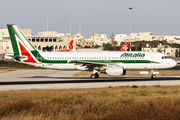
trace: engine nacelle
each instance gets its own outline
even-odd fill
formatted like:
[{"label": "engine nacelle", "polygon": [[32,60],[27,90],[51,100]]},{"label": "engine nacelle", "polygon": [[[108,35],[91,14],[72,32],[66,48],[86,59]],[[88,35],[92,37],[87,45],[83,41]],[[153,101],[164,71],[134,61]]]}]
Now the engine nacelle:
[{"label": "engine nacelle", "polygon": [[111,76],[122,76],[126,74],[126,70],[122,69],[124,68],[120,66],[110,66],[106,68],[106,73]]}]

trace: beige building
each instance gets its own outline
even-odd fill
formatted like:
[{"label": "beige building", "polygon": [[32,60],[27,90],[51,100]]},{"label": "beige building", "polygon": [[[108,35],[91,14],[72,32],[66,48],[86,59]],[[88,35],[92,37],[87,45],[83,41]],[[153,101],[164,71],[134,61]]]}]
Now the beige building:
[{"label": "beige building", "polygon": [[[41,51],[46,51],[44,50],[51,51],[56,51],[64,49],[66,45],[67,45],[69,41],[74,39],[74,36],[70,36],[69,34],[65,34],[59,33],[59,34],[55,31],[45,31],[41,32],[34,36],[31,36],[31,29],[20,29],[23,33],[36,48]],[[7,28],[3,29],[0,29],[0,53],[3,53],[8,54],[13,53],[13,51]],[[75,51],[76,48],[74,47],[75,45],[75,41],[73,44],[72,51]],[[80,37],[84,35],[79,35]],[[76,36],[77,35],[74,35],[78,38],[80,38]]]},{"label": "beige building", "polygon": [[[9,33],[7,28],[0,28],[0,40],[10,39],[9,38]],[[29,36],[31,36],[31,29],[20,29],[23,33],[25,35],[28,37]]]},{"label": "beige building", "polygon": [[44,32],[39,32],[37,35],[33,36],[29,36],[28,38],[29,40],[38,50],[43,51],[47,50],[48,51],[56,51],[64,49],[66,45],[67,45],[70,40],[68,39],[64,40],[63,37],[67,35],[65,35],[63,36],[58,34],[56,31],[42,31]]},{"label": "beige building", "polygon": [[103,43],[108,44],[106,43],[111,43],[111,39],[108,39],[106,35],[107,34],[97,33],[93,33],[91,37],[92,38],[88,38],[91,39],[94,43],[94,45],[103,46]]},{"label": "beige building", "polygon": [[[127,34],[123,34],[117,33],[114,37],[114,41],[117,41],[118,45],[121,45],[121,42],[124,42],[124,38],[127,38],[129,36]],[[129,39],[128,38],[128,40],[129,40]]]},{"label": "beige building", "polygon": [[171,44],[174,43],[180,44],[180,36],[161,36],[161,38],[160,36],[161,40],[166,40],[167,42]]},{"label": "beige building", "polygon": [[83,47],[87,46],[92,47],[93,47],[94,43],[93,45],[93,40],[91,39],[88,39],[80,41],[80,46]]},{"label": "beige building", "polygon": [[[7,28],[0,28],[0,55],[1,53],[12,54],[13,52],[13,51],[10,39],[9,37],[9,33]],[[28,37],[32,36],[31,35],[31,29],[20,29],[24,34],[25,35]]]},{"label": "beige building", "polygon": [[73,39],[74,41],[77,45],[80,45],[80,42],[84,40],[84,35],[80,33],[76,33],[78,34],[74,34],[73,38],[74,37]]},{"label": "beige building", "polygon": [[12,48],[11,41],[10,40],[0,40],[0,54],[13,54],[13,50]]},{"label": "beige building", "polygon": [[[142,40],[146,41],[150,41],[157,40],[159,39],[158,36],[157,37],[154,33],[148,32],[141,32],[139,33],[131,33],[131,39],[132,42],[137,41],[144,41]],[[123,38],[124,40],[124,42],[129,41],[130,37],[130,36],[125,37]]]},{"label": "beige building", "polygon": [[156,47],[146,47],[142,48],[142,51],[147,51],[160,52],[165,54],[169,56],[170,57],[175,57],[176,51],[176,50],[180,50],[178,48],[174,48],[169,46],[170,45],[164,45],[160,44],[160,45],[155,48]]},{"label": "beige building", "polygon": [[104,42],[105,43],[111,43],[111,39],[108,39],[106,36],[106,34],[97,33],[93,33],[91,37],[92,38],[85,39],[81,39],[81,42],[80,40],[79,45],[81,45],[83,47],[87,46],[92,47],[94,46],[92,45],[96,46],[94,45],[102,46]]}]

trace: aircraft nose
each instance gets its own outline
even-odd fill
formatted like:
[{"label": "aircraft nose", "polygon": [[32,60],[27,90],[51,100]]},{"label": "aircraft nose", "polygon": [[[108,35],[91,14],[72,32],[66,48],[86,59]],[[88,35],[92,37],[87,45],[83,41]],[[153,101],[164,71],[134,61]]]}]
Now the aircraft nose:
[{"label": "aircraft nose", "polygon": [[172,67],[175,67],[177,64],[178,63],[174,60],[172,60],[171,63]]}]

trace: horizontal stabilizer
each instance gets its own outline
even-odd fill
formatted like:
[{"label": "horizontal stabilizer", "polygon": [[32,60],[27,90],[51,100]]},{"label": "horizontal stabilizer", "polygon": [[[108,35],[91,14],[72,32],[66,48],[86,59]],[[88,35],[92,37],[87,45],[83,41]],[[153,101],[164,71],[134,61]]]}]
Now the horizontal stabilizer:
[{"label": "horizontal stabilizer", "polygon": [[6,55],[7,57],[11,57],[15,59],[26,59],[28,57],[26,56],[18,56],[10,55]]}]

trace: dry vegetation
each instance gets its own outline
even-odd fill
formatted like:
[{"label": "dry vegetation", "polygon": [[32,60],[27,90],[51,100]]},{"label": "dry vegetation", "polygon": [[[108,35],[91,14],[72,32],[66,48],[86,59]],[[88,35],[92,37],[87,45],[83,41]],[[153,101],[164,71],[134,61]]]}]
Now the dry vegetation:
[{"label": "dry vegetation", "polygon": [[163,119],[167,120],[171,119],[176,120],[180,119],[180,113],[179,115],[180,107],[180,86],[162,86],[156,85],[151,87],[141,86],[135,86],[113,87],[110,86],[106,88],[82,89],[72,89],[50,90],[36,90],[14,91],[0,91],[0,119],[5,120],[17,120],[21,119],[32,120],[48,120],[52,119],[61,120],[73,120],[77,119],[88,120],[107,120],[114,119],[112,120],[127,119]]},{"label": "dry vegetation", "polygon": [[[110,86],[106,88],[82,89],[72,89],[50,90],[33,90],[11,91],[0,91],[0,120],[20,120],[24,119],[29,120],[74,120],[78,119],[83,120],[107,120],[114,119],[112,120],[127,119],[148,119],[167,119],[180,120],[180,113],[179,115],[180,108],[180,86],[162,86],[156,85],[151,87],[141,86],[134,86],[114,87]],[[20,66],[15,64],[11,66],[1,64],[0,71],[1,72],[16,70],[29,69],[36,69],[28,66]],[[160,71],[159,76],[178,75],[180,74],[180,71]],[[149,76],[151,75],[140,75],[138,71],[127,71],[127,76]],[[90,76],[91,72],[79,72],[74,76]],[[108,76],[104,74],[100,74],[101,77]]]},{"label": "dry vegetation", "polygon": [[9,63],[2,61],[0,61],[0,73],[5,72],[11,71],[22,70],[37,69],[41,69],[43,68],[39,68],[32,66],[19,63],[14,63],[16,62]]}]

